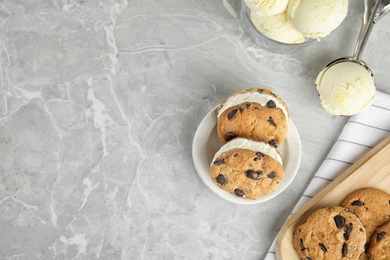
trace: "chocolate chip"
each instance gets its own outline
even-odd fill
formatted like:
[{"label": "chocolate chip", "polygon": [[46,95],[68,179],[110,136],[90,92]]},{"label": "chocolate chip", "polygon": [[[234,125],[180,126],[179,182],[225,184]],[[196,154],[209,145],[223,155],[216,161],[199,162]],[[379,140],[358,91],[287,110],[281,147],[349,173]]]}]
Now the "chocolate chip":
[{"label": "chocolate chip", "polygon": [[335,223],[337,228],[339,228],[339,229],[343,227],[345,224],[345,218],[340,215],[336,215],[334,218]]},{"label": "chocolate chip", "polygon": [[227,118],[230,120],[234,118],[238,110],[239,109],[235,109],[233,110],[227,114]]},{"label": "chocolate chip", "polygon": [[266,103],[266,107],[269,108],[276,108],[276,104],[273,100],[270,100]]},{"label": "chocolate chip", "polygon": [[308,257],[306,257],[305,260],[312,260],[312,258]]},{"label": "chocolate chip", "polygon": [[379,232],[378,232],[376,236],[376,240],[377,242],[381,240],[386,236],[386,232],[385,231],[381,231]]},{"label": "chocolate chip", "polygon": [[363,202],[359,200],[356,200],[352,202],[351,205],[354,206],[362,206],[365,204]]},{"label": "chocolate chip", "polygon": [[273,139],[268,142],[270,145],[275,147],[276,149],[278,147],[278,143]]},{"label": "chocolate chip", "polygon": [[264,154],[260,152],[256,152],[256,158],[255,156],[254,161],[257,161],[261,159],[264,155]]},{"label": "chocolate chip", "polygon": [[260,89],[256,92],[260,93],[264,93],[264,90],[262,89]]},{"label": "chocolate chip", "polygon": [[240,107],[238,108],[241,114],[242,112],[243,114],[244,109]]},{"label": "chocolate chip", "polygon": [[244,191],[243,191],[240,189],[236,188],[234,191],[235,195],[239,197],[244,197],[245,194]]},{"label": "chocolate chip", "polygon": [[304,247],[303,241],[304,240],[300,239],[300,250],[303,251],[305,250],[305,245]]},{"label": "chocolate chip", "polygon": [[265,155],[261,152],[256,152],[256,156],[260,158],[264,156]]},{"label": "chocolate chip", "polygon": [[235,138],[236,136],[237,138],[237,134],[233,132],[229,132],[225,134],[225,140],[228,141],[229,141]]},{"label": "chocolate chip", "polygon": [[325,244],[319,243],[318,244],[320,248],[323,252],[327,252],[327,250],[325,246],[323,245]]},{"label": "chocolate chip", "polygon": [[234,153],[234,157],[237,157],[238,156],[237,152],[235,155]]},{"label": "chocolate chip", "polygon": [[346,225],[344,234],[343,235],[345,240],[348,240],[352,231],[353,227],[352,223],[351,223],[347,225]]},{"label": "chocolate chip", "polygon": [[268,122],[272,125],[276,127],[276,124],[272,117],[269,117]]},{"label": "chocolate chip", "polygon": [[273,171],[271,171],[267,176],[268,178],[273,179],[276,177],[276,173]]},{"label": "chocolate chip", "polygon": [[213,162],[214,165],[219,165],[224,164],[224,159],[220,159]]},{"label": "chocolate chip", "polygon": [[224,185],[227,181],[226,177],[224,175],[220,174],[216,177],[217,184],[218,183],[222,185]]},{"label": "chocolate chip", "polygon": [[370,245],[371,244],[367,243],[364,245],[364,250],[366,253],[368,249]]},{"label": "chocolate chip", "polygon": [[348,253],[348,246],[345,242],[342,247],[342,255],[343,257],[347,255]]},{"label": "chocolate chip", "polygon": [[252,103],[247,103],[246,106],[246,108],[249,108],[251,104]]},{"label": "chocolate chip", "polygon": [[261,171],[249,170],[248,169],[245,173],[248,178],[255,180],[260,180],[262,175],[263,175],[263,172]]}]

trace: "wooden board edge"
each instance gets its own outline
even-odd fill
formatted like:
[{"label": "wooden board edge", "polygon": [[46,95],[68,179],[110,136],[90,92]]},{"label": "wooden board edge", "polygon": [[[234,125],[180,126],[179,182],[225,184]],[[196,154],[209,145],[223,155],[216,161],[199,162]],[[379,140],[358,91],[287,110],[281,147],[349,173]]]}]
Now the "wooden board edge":
[{"label": "wooden board edge", "polygon": [[[313,210],[313,206],[320,202],[323,198],[338,186],[341,182],[346,180],[350,176],[358,169],[374,158],[380,156],[384,153],[388,155],[390,154],[390,135],[380,142],[372,149],[368,153],[364,155],[345,171],[342,173],[323,189],[316,195],[297,210],[294,214],[290,216],[280,230],[276,238],[275,245],[275,251],[276,259],[281,260],[285,260],[281,254],[282,248],[281,248],[284,243],[289,243],[292,245],[293,240],[293,236],[286,236],[288,230],[295,227],[298,223],[295,222],[301,218],[305,218],[304,215],[308,216]],[[322,205],[321,204],[316,206],[321,209]],[[287,239],[289,241],[284,241]]]}]

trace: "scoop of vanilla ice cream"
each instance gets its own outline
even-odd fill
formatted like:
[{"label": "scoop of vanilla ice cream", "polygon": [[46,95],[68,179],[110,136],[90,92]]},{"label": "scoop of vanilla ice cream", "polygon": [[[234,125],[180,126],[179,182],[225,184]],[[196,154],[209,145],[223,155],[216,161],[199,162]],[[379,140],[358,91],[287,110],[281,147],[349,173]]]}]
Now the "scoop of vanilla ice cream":
[{"label": "scoop of vanilla ice cream", "polygon": [[290,0],[287,9],[288,16],[295,28],[302,33],[305,37],[319,39],[326,36],[339,26],[346,16],[348,9],[348,0]]},{"label": "scoop of vanilla ice cream", "polygon": [[374,98],[376,89],[373,75],[362,65],[352,61],[344,61],[346,62],[341,62],[322,70],[319,74],[316,80],[316,83],[322,105],[326,111],[333,115],[352,115],[360,112],[369,106],[370,106]]},{"label": "scoop of vanilla ice cream", "polygon": [[254,12],[251,12],[251,18],[252,22],[257,29],[262,33],[268,37],[274,40],[285,43],[291,43],[295,44],[304,42],[305,38],[301,33],[294,28],[288,20],[285,12],[278,14],[270,16],[261,16]]},{"label": "scoop of vanilla ice cream", "polygon": [[259,15],[264,16],[268,16],[277,14],[285,12],[287,9],[288,4],[289,0],[245,0],[246,5],[254,12],[255,12]]}]

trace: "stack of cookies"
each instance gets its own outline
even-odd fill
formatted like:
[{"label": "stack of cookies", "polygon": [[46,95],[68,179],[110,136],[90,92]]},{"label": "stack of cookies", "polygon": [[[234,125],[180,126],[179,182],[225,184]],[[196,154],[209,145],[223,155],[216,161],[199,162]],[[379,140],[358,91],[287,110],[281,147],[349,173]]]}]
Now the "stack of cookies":
[{"label": "stack of cookies", "polygon": [[273,192],[284,175],[283,161],[277,148],[286,139],[288,128],[288,120],[289,116],[287,106],[281,98],[268,89],[258,88],[251,88],[234,93],[222,102],[217,109],[217,128],[218,136],[223,145],[220,150],[216,153],[211,164],[210,169],[211,177],[214,183],[224,190],[236,196],[248,199],[255,199]]},{"label": "stack of cookies", "polygon": [[308,260],[323,259],[354,259],[367,260],[390,259],[390,194],[378,189],[372,188],[364,188],[356,191],[347,196],[339,206],[324,207],[311,213],[306,222],[295,229],[293,243],[300,259]]}]

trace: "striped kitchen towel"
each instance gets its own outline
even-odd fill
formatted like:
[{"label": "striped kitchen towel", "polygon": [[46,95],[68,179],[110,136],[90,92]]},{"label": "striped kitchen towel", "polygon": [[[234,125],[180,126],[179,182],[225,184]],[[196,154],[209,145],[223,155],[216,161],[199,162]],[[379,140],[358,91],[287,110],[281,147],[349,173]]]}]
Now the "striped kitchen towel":
[{"label": "striped kitchen towel", "polygon": [[[356,115],[351,116],[333,147],[308,186],[291,213],[291,215],[326,186],[355,162],[385,138],[390,135],[390,95],[377,91],[375,99],[372,106],[360,113]],[[266,256],[265,260],[276,260],[274,247],[275,241]]]}]

